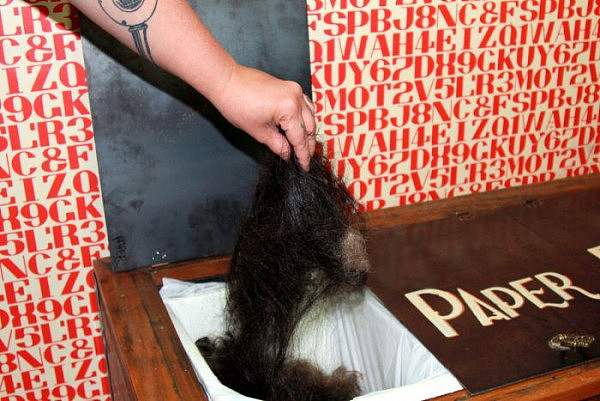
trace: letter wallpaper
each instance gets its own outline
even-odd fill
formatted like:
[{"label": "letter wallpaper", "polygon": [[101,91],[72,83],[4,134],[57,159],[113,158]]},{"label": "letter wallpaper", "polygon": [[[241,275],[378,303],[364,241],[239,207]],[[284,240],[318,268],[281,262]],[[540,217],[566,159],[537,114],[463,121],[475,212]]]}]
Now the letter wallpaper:
[{"label": "letter wallpaper", "polygon": [[[235,229],[253,188],[261,147],[228,127],[202,98],[182,83],[117,44],[63,0],[0,0],[0,401],[51,400],[109,400],[110,396],[92,272],[93,259],[110,255],[118,270],[226,252],[233,246]],[[392,207],[600,172],[600,6],[597,1],[306,0],[195,1],[191,3],[224,45],[240,62],[262,68],[283,78],[297,79],[313,97],[320,125],[319,138],[337,174],[343,177],[364,211]]]}]

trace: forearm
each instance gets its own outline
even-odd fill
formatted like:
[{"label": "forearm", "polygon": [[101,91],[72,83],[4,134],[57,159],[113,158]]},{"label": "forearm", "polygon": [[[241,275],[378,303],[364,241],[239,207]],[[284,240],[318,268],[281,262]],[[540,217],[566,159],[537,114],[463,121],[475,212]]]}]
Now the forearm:
[{"label": "forearm", "polygon": [[[117,6],[117,0],[69,0],[82,12],[116,38],[141,54],[152,59],[156,64],[184,80],[204,96],[233,124],[287,160],[293,151],[301,166],[308,170],[311,155],[315,152],[316,141],[314,137],[316,126],[313,107],[309,99],[303,95],[301,86],[294,82],[281,80],[261,71],[239,65],[217,41],[185,0],[142,0],[135,11],[125,11]],[[130,26],[138,28],[131,31]]]},{"label": "forearm", "polygon": [[[186,0],[159,0],[154,8],[148,11],[141,18],[149,17],[145,23],[148,49],[152,59],[157,65],[184,80],[212,102],[217,102],[218,95],[222,93],[236,65],[235,61],[218,42],[195,13]],[[109,16],[110,8],[103,9],[98,0],[70,0],[73,5],[113,36],[132,49],[139,52],[134,42],[133,35],[126,24],[116,22],[120,16]],[[135,21],[135,13],[145,11],[140,9],[126,14],[131,14],[131,21]],[[104,4],[112,0],[103,0]]]}]

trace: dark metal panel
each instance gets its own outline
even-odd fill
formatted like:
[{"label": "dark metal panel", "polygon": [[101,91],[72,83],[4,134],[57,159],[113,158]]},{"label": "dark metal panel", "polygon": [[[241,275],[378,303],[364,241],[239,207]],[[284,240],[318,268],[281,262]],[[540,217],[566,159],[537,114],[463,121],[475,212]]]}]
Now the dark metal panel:
[{"label": "dark metal panel", "polygon": [[[82,16],[82,32],[98,158],[113,267],[117,270],[183,260],[229,252],[233,247],[236,229],[242,212],[248,205],[257,174],[257,161],[264,150],[262,146],[224,121],[209,103],[186,84],[133,53]],[[195,0],[190,3],[220,41],[240,63],[262,69],[281,78],[295,80],[302,85],[307,94],[310,90],[310,71],[305,0],[257,0],[251,1],[225,0]]]}]

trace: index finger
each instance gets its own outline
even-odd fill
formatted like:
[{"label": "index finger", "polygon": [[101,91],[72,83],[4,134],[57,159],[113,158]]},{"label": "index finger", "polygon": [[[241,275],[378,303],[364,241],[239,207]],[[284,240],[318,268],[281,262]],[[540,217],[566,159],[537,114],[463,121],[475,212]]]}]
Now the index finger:
[{"label": "index finger", "polygon": [[316,141],[314,136],[316,128],[316,123],[311,110],[308,106],[306,102],[302,102],[301,108],[296,115],[289,121],[284,121],[280,123],[281,130],[283,130],[288,141],[292,147],[295,155],[300,165],[304,170],[308,171],[311,158],[314,152]]},{"label": "index finger", "polygon": [[309,143],[309,137],[307,132],[305,123],[300,119],[296,119],[295,121],[285,125],[281,125],[281,129],[283,130],[288,141],[292,147],[297,160],[300,165],[304,170],[308,171],[310,162],[311,155]]}]

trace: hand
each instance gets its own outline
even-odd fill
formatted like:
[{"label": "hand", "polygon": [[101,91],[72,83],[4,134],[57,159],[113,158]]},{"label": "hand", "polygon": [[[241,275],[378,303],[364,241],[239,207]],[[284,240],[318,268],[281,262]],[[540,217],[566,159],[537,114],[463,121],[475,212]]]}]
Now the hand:
[{"label": "hand", "polygon": [[302,88],[296,82],[280,80],[262,71],[235,64],[224,90],[212,101],[219,110],[232,124],[246,132],[258,141],[266,145],[269,149],[288,161],[292,150],[303,169],[308,170],[311,156],[315,153],[316,141],[315,137],[316,125],[314,114],[314,107],[308,97],[302,93]]}]

